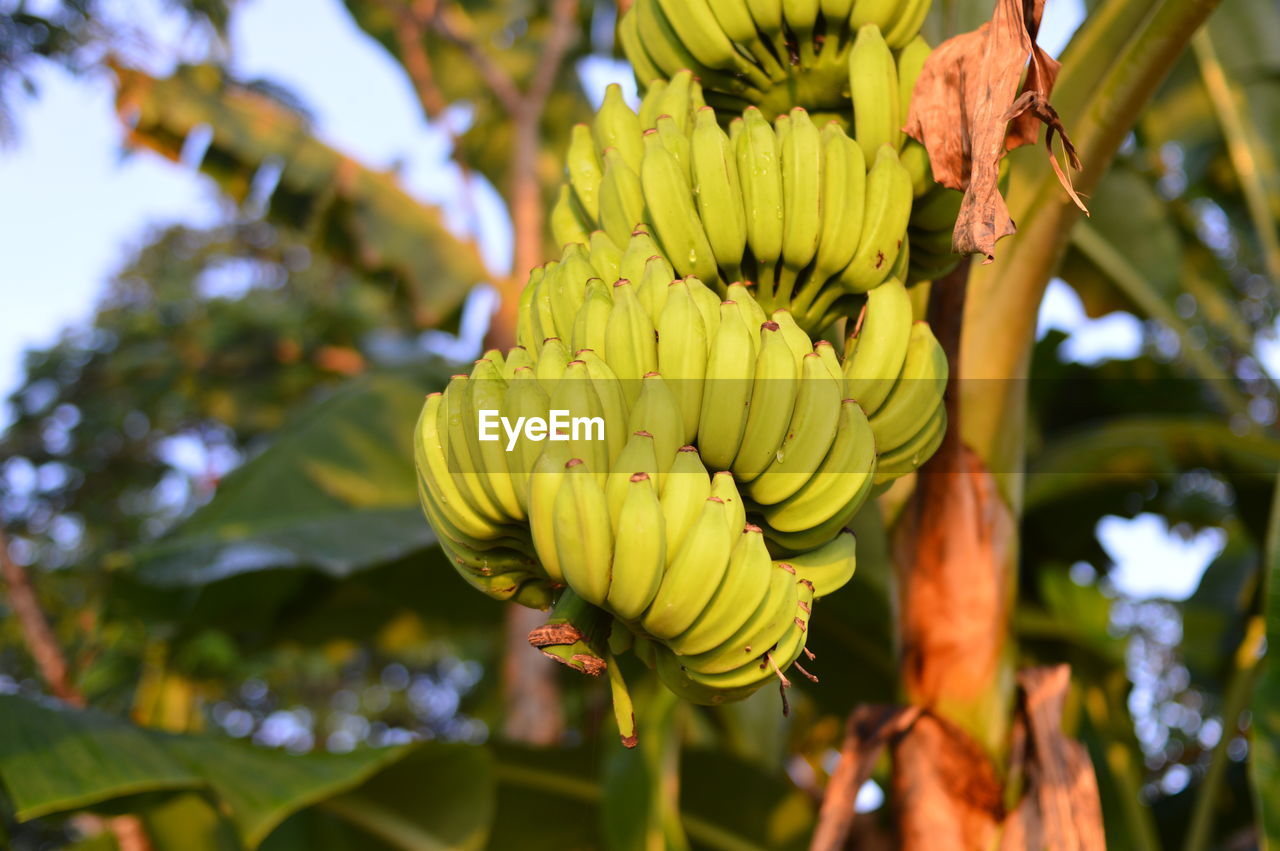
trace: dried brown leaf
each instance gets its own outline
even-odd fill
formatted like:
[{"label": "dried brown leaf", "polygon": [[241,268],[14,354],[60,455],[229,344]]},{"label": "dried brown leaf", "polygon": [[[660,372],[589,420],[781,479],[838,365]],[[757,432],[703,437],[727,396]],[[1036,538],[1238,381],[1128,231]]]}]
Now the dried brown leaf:
[{"label": "dried brown leaf", "polygon": [[[928,59],[915,86],[905,131],[927,147],[935,180],[953,189],[966,191],[953,235],[953,248],[959,253],[983,253],[988,263],[993,259],[995,242],[1016,230],[998,186],[1000,161],[1009,150],[1035,141],[1041,122],[1047,126],[1046,142],[1055,173],[1075,204],[1085,209],[1051,150],[1055,135],[1061,138],[1070,165],[1078,170],[1080,165],[1070,141],[1048,99],[1060,66],[1034,42],[1045,0],[998,0],[991,20],[972,32],[958,35],[941,44]],[[1018,91],[1029,58],[1030,66]]]},{"label": "dried brown leaf", "polygon": [[810,851],[836,851],[846,846],[854,821],[854,801],[863,784],[869,779],[876,764],[889,741],[909,730],[921,713],[920,707],[899,707],[876,705],[862,705],[855,708],[848,718],[839,762],[828,783],[819,815],[818,824],[811,840]]},{"label": "dried brown leaf", "polygon": [[1006,851],[1040,847],[1049,851],[1099,851],[1106,847],[1097,783],[1089,756],[1083,745],[1067,737],[1062,730],[1061,721],[1070,678],[1068,665],[1024,669],[1017,676],[1021,695],[1019,728],[1025,734],[1025,754],[1018,754],[1026,763],[1027,790],[1017,809],[1005,821],[1001,848]]},{"label": "dried brown leaf", "polygon": [[919,717],[908,731],[893,742],[893,798],[899,814],[900,847],[905,851],[967,851],[992,847],[1003,815],[1001,785],[991,760],[976,741],[960,727],[935,714],[926,712]]}]

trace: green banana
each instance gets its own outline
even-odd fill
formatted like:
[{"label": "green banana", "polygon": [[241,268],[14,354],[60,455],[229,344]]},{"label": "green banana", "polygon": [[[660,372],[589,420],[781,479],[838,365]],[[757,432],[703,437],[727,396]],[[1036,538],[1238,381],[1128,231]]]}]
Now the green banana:
[{"label": "green banana", "polygon": [[[631,234],[619,263],[618,274],[605,282],[611,284],[619,278],[625,278],[632,281],[641,282],[644,277],[646,266],[650,258],[659,255],[659,250],[657,245],[646,230],[642,228],[634,230]],[[668,283],[675,275],[668,277]]]},{"label": "green banana", "polygon": [[585,212],[580,207],[568,184],[559,187],[557,198],[550,213],[550,223],[554,240],[558,246],[576,242],[584,242],[588,239],[589,221]]},{"label": "green banana", "polygon": [[688,656],[710,651],[727,641],[757,609],[770,588],[770,579],[773,569],[760,527],[748,525],[734,534],[734,544],[724,576],[705,608],[689,628],[667,643],[677,655]]},{"label": "green banana", "polygon": [[762,654],[776,643],[793,623],[796,616],[800,585],[792,568],[773,565],[769,575],[768,590],[760,604],[756,608],[727,639],[711,650],[682,657],[679,661],[689,670],[708,675],[733,671],[745,665],[757,664]]},{"label": "green banana", "polygon": [[743,128],[734,144],[745,214],[747,239],[755,264],[754,272],[762,304],[772,304],[774,270],[782,252],[784,215],[782,178],[775,133],[758,108],[750,107],[743,114]]},{"label": "green banana", "polygon": [[596,606],[604,605],[607,601],[612,575],[613,535],[604,493],[589,467],[580,458],[572,458],[564,466],[565,471],[554,505],[554,536],[556,556],[565,581],[582,599]]},{"label": "green banana", "polygon": [[906,288],[901,282],[892,280],[868,292],[866,304],[851,338],[853,347],[844,360],[844,395],[858,401],[869,416],[874,416],[892,390],[905,360],[913,326],[911,300]]},{"label": "green banana", "polygon": [[[849,82],[854,114],[854,137],[862,148],[867,161],[873,161],[882,145],[889,145],[896,151],[900,144],[902,121],[899,104],[897,69],[893,56],[881,33],[881,29],[872,22],[859,27],[855,41],[849,53]],[[860,4],[872,0],[860,0]]]},{"label": "green banana", "polygon": [[942,403],[948,375],[947,357],[926,322],[915,322],[912,327],[905,360],[897,381],[881,408],[871,417],[871,425],[876,437],[877,452],[887,453],[901,446],[924,427]]},{"label": "green banana", "polygon": [[717,281],[718,275],[714,257],[696,210],[688,181],[680,164],[662,144],[658,131],[653,130],[644,132],[645,154],[641,171],[641,183],[644,199],[656,237],[676,271],[683,275],[696,275],[704,280]]},{"label": "green banana", "polygon": [[686,181],[692,187],[691,141],[683,129],[676,123],[675,119],[668,115],[660,115],[655,124],[655,130],[662,145],[672,156],[682,168]]},{"label": "green banana", "polygon": [[795,569],[797,578],[808,580],[814,587],[813,595],[814,599],[826,596],[847,584],[854,574],[856,567],[856,537],[852,531],[844,530],[826,544],[812,551],[791,557],[786,560]]},{"label": "green banana", "polygon": [[567,449],[564,443],[548,443],[548,449],[541,454],[535,463],[529,479],[529,519],[533,545],[543,569],[552,581],[563,584],[564,580],[555,540],[557,498],[564,480]]},{"label": "green banana", "polygon": [[[687,532],[667,567],[657,594],[641,618],[641,623],[646,632],[659,639],[673,638],[689,628],[716,590],[727,568],[733,542],[729,532],[726,518],[727,506],[718,497],[708,497],[704,502],[699,515]],[[668,481],[668,489],[675,483]]]},{"label": "green banana", "polygon": [[563,374],[570,359],[569,351],[558,337],[550,337],[542,341],[539,356],[535,366],[535,375],[548,395],[552,393]]},{"label": "green banana", "polygon": [[604,168],[600,192],[600,214],[602,228],[616,244],[624,244],[636,225],[645,219],[644,196],[639,175],[626,161],[623,155],[615,148],[606,148],[603,155]]},{"label": "green banana", "polygon": [[623,430],[627,419],[627,403],[624,386],[612,368],[593,349],[582,349],[576,353],[576,357],[586,364],[588,376],[601,406],[605,424],[604,437],[607,453],[607,461],[611,465],[615,462],[627,442],[627,433]]},{"label": "green banana", "polygon": [[740,481],[749,482],[761,474],[775,458],[790,423],[797,390],[799,358],[794,356],[778,323],[771,321],[762,325],[760,351],[756,360],[749,409],[742,440],[732,466],[733,473]]},{"label": "green banana", "polygon": [[878,457],[875,484],[879,485],[915,471],[937,451],[946,434],[947,420],[945,407],[939,406],[927,423],[919,431],[900,446]]},{"label": "green banana", "polygon": [[604,351],[608,321],[613,308],[613,299],[610,291],[611,287],[599,278],[591,278],[586,284],[583,302],[574,321],[571,339],[572,349],[576,352],[586,348],[599,352]]},{"label": "green banana", "polygon": [[748,494],[759,505],[772,505],[790,497],[807,482],[825,456],[835,436],[839,409],[842,396],[840,384],[830,376],[819,354],[812,353],[804,357],[799,390],[786,436],[769,466],[747,486]]},{"label": "green banana", "polygon": [[787,131],[780,139],[780,163],[783,189],[782,266],[775,300],[783,304],[790,300],[796,278],[813,259],[817,248],[821,214],[822,152],[821,135],[804,109],[797,107],[790,111]]},{"label": "green banana", "polygon": [[588,246],[588,258],[597,276],[605,283],[611,283],[621,277],[619,273],[623,250],[616,246],[604,231],[596,230],[591,233]]},{"label": "green banana", "polygon": [[853,257],[863,225],[866,182],[866,163],[861,147],[844,133],[837,123],[831,121],[822,132],[823,149],[821,222],[812,280],[823,282],[837,275]]},{"label": "green banana", "polygon": [[[596,149],[602,153],[612,148],[618,151],[623,160],[631,170],[638,173],[644,152],[641,136],[641,129],[638,117],[626,103],[620,86],[614,83],[607,86],[601,106],[596,114],[591,128]],[[617,244],[625,244],[625,234],[621,239],[611,234]],[[627,229],[628,234],[636,222],[632,222]]]},{"label": "green banana", "polygon": [[642,430],[653,435],[653,441],[658,464],[658,486],[663,484],[663,476],[672,463],[683,442],[684,425],[678,400],[666,380],[659,372],[649,372],[642,378],[637,399],[632,407],[626,427],[632,431]]},{"label": "green banana", "polygon": [[613,286],[613,306],[606,329],[605,349],[606,359],[624,385],[624,393],[629,403],[633,403],[639,392],[639,379],[658,368],[655,329],[646,311],[636,296],[635,288],[630,281],[621,278]]},{"label": "green banana", "polygon": [[736,537],[746,525],[746,509],[732,473],[728,471],[718,471],[711,478],[711,484],[710,495],[720,499],[726,505],[726,516],[727,528],[731,535]]},{"label": "green banana", "polygon": [[704,323],[686,280],[675,280],[668,287],[668,294],[657,324],[657,342],[658,370],[668,379],[682,417],[683,427],[682,443],[692,442],[697,435],[707,358],[707,334]]},{"label": "green banana", "polygon": [[737,160],[728,137],[718,124],[714,110],[708,106],[698,110],[690,144],[692,168],[692,187],[701,221],[716,262],[724,274],[724,280],[735,281],[741,277],[740,269],[746,241],[747,226],[737,168]]},{"label": "green banana", "polygon": [[670,286],[675,276],[672,268],[665,258],[659,254],[649,257],[642,271],[642,276],[638,279],[639,283],[635,292],[647,314],[656,325],[664,309]]},{"label": "green banana", "polygon": [[692,446],[686,446],[678,450],[674,460],[663,481],[660,495],[666,531],[667,549],[669,560],[678,552],[702,505],[710,495],[710,484],[709,477],[696,448]]},{"label": "green banana", "polygon": [[667,560],[664,516],[652,477],[643,470],[627,476],[619,522],[616,526],[612,578],[607,597],[608,607],[619,617],[633,621],[639,618],[657,595],[663,579]]},{"label": "green banana", "polygon": [[698,433],[698,442],[704,463],[712,470],[729,470],[738,451],[748,417],[755,358],[755,334],[748,328],[737,302],[727,301],[721,304],[721,321],[707,363]]},{"label": "green banana", "polygon": [[653,435],[647,431],[637,430],[629,435],[622,451],[612,464],[605,483],[605,493],[615,534],[617,534],[623,519],[622,509],[629,490],[630,477],[641,471],[654,480],[652,484],[657,492],[659,467]]},{"label": "green banana", "polygon": [[566,158],[566,170],[575,198],[589,221],[599,219],[599,192],[602,175],[602,168],[590,126],[581,123],[573,126],[570,136],[570,142]]},{"label": "green banana", "polygon": [[865,292],[883,281],[893,266],[903,245],[907,223],[911,213],[912,189],[910,176],[900,163],[894,149],[887,145],[881,147],[867,176],[864,225],[856,252],[841,276],[841,284],[850,292]]}]

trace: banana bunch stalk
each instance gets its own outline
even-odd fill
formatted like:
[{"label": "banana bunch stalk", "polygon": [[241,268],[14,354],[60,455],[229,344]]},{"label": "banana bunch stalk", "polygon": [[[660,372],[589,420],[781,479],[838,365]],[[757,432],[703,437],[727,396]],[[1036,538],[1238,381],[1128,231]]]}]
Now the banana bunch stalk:
[{"label": "banana bunch stalk", "polygon": [[[760,109],[750,105],[723,130],[689,70],[649,90],[636,114],[624,103],[619,87],[611,86],[592,125],[575,127],[565,166],[568,179],[552,214],[553,235],[560,244],[588,246],[604,283],[625,254],[633,261],[621,275],[638,284],[647,250],[662,255],[680,276],[695,276],[723,298],[733,283],[745,283],[765,312],[786,307],[803,330],[813,335],[861,307],[861,294],[891,279],[907,280],[907,228],[913,202],[913,177],[899,157],[902,141],[896,61],[873,24],[860,29],[848,53],[848,63],[867,84],[854,89],[855,102],[862,102],[854,139],[834,120],[819,128],[808,111],[798,107],[782,113],[771,123]],[[642,230],[650,242],[633,253],[631,235]],[[556,328],[556,336],[568,341],[571,329]],[[550,329],[543,324],[536,329],[540,340]]]},{"label": "banana bunch stalk", "polygon": [[750,104],[761,108],[770,120],[796,106],[842,119],[847,115],[850,97],[846,61],[861,27],[874,24],[892,50],[901,50],[915,38],[929,10],[930,0],[683,0],[637,0],[619,22],[618,39],[642,89],[651,90],[685,70],[692,71],[702,83],[707,102],[720,111],[737,113]]}]

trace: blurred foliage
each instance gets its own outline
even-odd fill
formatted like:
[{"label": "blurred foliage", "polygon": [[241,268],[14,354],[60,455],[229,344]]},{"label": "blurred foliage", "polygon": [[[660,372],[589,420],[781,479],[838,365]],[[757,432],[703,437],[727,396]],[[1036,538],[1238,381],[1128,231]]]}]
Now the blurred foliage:
[{"label": "blurred foliage", "polygon": [[[395,174],[369,168],[319,139],[302,105],[269,81],[238,81],[221,66],[222,48],[159,79],[130,66],[98,5],[79,1],[0,13],[0,90],[50,60],[78,69],[111,62],[128,144],[201,169],[229,199],[227,224],[207,230],[158,230],[115,277],[88,325],[29,355],[0,447],[0,516],[15,559],[28,568],[91,710],[73,712],[45,701],[14,617],[0,619],[0,692],[0,758],[0,826],[18,847],[112,847],[90,814],[139,813],[156,848],[587,848],[648,834],[634,813],[667,763],[617,748],[603,684],[560,676],[568,726],[563,747],[535,751],[492,740],[500,719],[501,607],[472,592],[447,569],[419,512],[408,447],[419,399],[453,371],[423,329],[452,329],[470,286],[489,277],[472,243],[449,232],[440,211],[412,197]],[[1227,0],[1150,105],[1089,203],[1094,216],[1074,231],[1060,271],[1092,317],[1125,310],[1144,322],[1143,348],[1131,358],[1069,363],[1057,331],[1037,344],[1028,394],[1029,450],[1015,624],[1021,663],[1071,663],[1076,681],[1065,724],[1091,750],[1112,848],[1253,847],[1265,831],[1276,841],[1280,779],[1273,664],[1248,711],[1267,594],[1272,646],[1276,646],[1276,536],[1271,519],[1280,449],[1275,433],[1276,391],[1259,358],[1275,333],[1278,262],[1266,227],[1280,217],[1275,140],[1280,137],[1280,12],[1264,0]],[[851,585],[820,604],[811,639],[821,683],[794,688],[789,720],[771,691],[730,706],[639,717],[642,733],[667,723],[680,738],[681,824],[664,828],[708,849],[803,847],[851,705],[897,698],[894,573],[888,548],[898,502],[890,498],[856,518],[860,567]],[[1103,517],[1155,514],[1178,535],[1210,530],[1223,545],[1187,601],[1131,600],[1118,591],[1096,528]],[[432,120],[456,129],[455,162],[506,192],[513,125],[460,48],[426,32],[422,40],[447,109]],[[568,128],[587,114],[577,63],[608,51],[613,5],[582,3],[577,38],[540,122],[539,181],[554,186]],[[523,85],[546,42],[548,3],[463,2],[484,51]],[[348,0],[352,23],[403,63],[403,8],[391,0]],[[936,3],[929,26],[934,40],[986,18],[991,2]],[[235,7],[192,1],[177,6],[213,33],[224,32]],[[638,696],[655,687],[640,668],[630,673]]]}]

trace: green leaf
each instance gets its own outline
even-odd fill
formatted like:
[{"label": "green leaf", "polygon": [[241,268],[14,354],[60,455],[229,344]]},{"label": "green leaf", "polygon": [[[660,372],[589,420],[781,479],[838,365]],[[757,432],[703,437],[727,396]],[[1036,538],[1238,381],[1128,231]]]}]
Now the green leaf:
[{"label": "green leaf", "polygon": [[386,769],[352,792],[326,800],[321,808],[393,847],[410,851],[435,851],[440,848],[467,851],[484,847],[493,823],[496,800],[492,756],[487,750],[471,746],[434,744],[419,749],[405,759]]},{"label": "green leaf", "polygon": [[0,778],[15,804],[15,815],[21,820],[82,809],[140,793],[182,789],[202,789],[217,802],[245,846],[253,848],[285,818],[300,809],[349,790],[406,754],[408,747],[361,750],[342,755],[320,753],[297,755],[224,739],[172,735],[127,724],[92,711],[46,707],[16,696],[0,696]]},{"label": "green leaf", "polygon": [[1249,763],[1255,807],[1259,817],[1259,833],[1263,849],[1280,849],[1280,665],[1275,661],[1280,649],[1280,478],[1278,478],[1262,566],[1263,578],[1263,616],[1265,620],[1267,654],[1260,662],[1258,679],[1251,699],[1253,737]]},{"label": "green leaf", "polygon": [[860,702],[887,702],[895,700],[897,686],[896,627],[894,619],[894,572],[888,540],[878,500],[872,500],[856,516],[851,526],[857,538],[857,568],[851,581],[844,587],[815,604],[807,646],[817,655],[812,664],[805,662],[806,667],[821,679],[814,685],[800,677],[793,677],[798,688],[830,711],[845,714],[850,706]]},{"label": "green leaf", "polygon": [[1114,269],[1076,242],[1068,251],[1059,273],[1080,295],[1089,316],[1097,317],[1114,310],[1127,310],[1156,318],[1164,318],[1152,313],[1149,297],[1154,296],[1162,304],[1171,303],[1178,293],[1182,261],[1181,239],[1167,205],[1156,193],[1151,181],[1124,163],[1117,163],[1105,175],[1088,201],[1090,218],[1077,224],[1074,233],[1080,236],[1085,228],[1122,260],[1125,269],[1141,270],[1139,292],[1129,292],[1132,275],[1117,275]]},{"label": "green leaf", "polygon": [[279,750],[256,747],[220,739],[189,737],[168,737],[168,747],[196,769],[215,796],[230,813],[230,818],[246,845],[256,847],[284,818],[299,809],[345,791],[406,754],[405,747],[359,750],[340,755],[320,752],[299,756]]},{"label": "green leaf", "polygon": [[434,386],[434,378],[403,373],[384,373],[357,378],[282,431],[264,452],[229,475],[211,501],[166,538],[133,554],[140,579],[159,585],[203,585],[243,573],[285,567],[310,567],[338,577],[430,547],[435,539],[419,508],[411,449],[412,431],[424,392]]},{"label": "green leaf", "polygon": [[24,821],[53,813],[80,809],[112,799],[143,792],[200,787],[202,779],[198,773],[151,732],[96,712],[50,708],[16,696],[0,694],[0,780],[7,791],[17,820]]},{"label": "green leaf", "polygon": [[[715,751],[687,750],[681,756],[680,796],[682,824],[693,847],[726,851],[756,851],[805,847],[813,821],[813,805],[779,772],[765,772],[757,766]],[[499,793],[497,819],[489,848],[554,849],[601,847],[596,828],[602,792],[595,756],[582,749],[541,750],[501,746],[496,748]]]},{"label": "green leaf", "polygon": [[1168,478],[1180,471],[1200,467],[1218,470],[1230,469],[1247,476],[1270,477],[1280,465],[1280,442],[1257,435],[1238,435],[1219,419],[1199,416],[1133,417],[1113,419],[1097,426],[1083,428],[1050,444],[1032,460],[1027,480],[1026,503],[1028,509],[1081,493],[1123,482],[1143,484],[1152,478]]},{"label": "green leaf", "polygon": [[180,66],[170,78],[158,79],[134,69],[117,67],[117,110],[127,129],[126,142],[179,162],[186,138],[196,128],[209,128],[213,137],[199,167],[237,202],[248,198],[264,165],[281,164],[280,178],[266,208],[268,219],[311,232],[315,246],[338,260],[399,287],[422,326],[435,325],[456,312],[470,286],[489,277],[474,243],[454,237],[445,227],[439,211],[407,194],[393,173],[369,169],[317,139],[300,115],[268,96],[228,79],[216,66]]},{"label": "green leaf", "polygon": [[242,851],[243,846],[238,839],[231,823],[221,816],[206,797],[194,792],[170,794],[158,803],[143,810],[140,814],[153,848],[163,851],[180,848],[184,851]]}]

